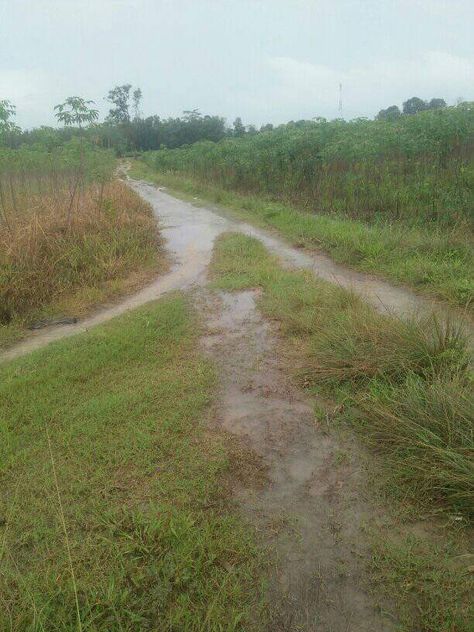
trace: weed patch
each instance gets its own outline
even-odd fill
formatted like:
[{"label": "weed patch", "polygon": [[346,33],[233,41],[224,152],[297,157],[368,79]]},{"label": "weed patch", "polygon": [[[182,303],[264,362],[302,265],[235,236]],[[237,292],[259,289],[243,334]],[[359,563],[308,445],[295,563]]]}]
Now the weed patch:
[{"label": "weed patch", "polygon": [[405,483],[410,479],[417,485],[422,482],[423,496],[440,497],[471,515],[474,502],[472,494],[474,433],[474,419],[470,394],[471,387],[467,341],[459,327],[430,318],[404,320],[380,314],[350,292],[313,277],[310,273],[284,271],[258,240],[238,234],[228,234],[219,239],[212,264],[215,283],[224,290],[260,286],[265,290],[259,304],[266,314],[280,322],[286,334],[297,339],[304,349],[304,381],[334,394],[364,413],[355,417],[354,424],[363,430],[363,435],[383,454],[389,470],[405,470],[412,463],[412,476],[404,476]]},{"label": "weed patch", "polygon": [[53,196],[44,193],[34,195],[28,190],[30,209],[11,219],[9,226],[0,223],[0,345],[11,342],[20,335],[24,326],[39,318],[57,315],[81,316],[88,308],[141,283],[165,265],[161,240],[150,207],[124,184],[114,180],[101,188],[91,184],[85,189],[75,210],[71,227],[67,227],[66,203],[69,192],[65,189]]}]

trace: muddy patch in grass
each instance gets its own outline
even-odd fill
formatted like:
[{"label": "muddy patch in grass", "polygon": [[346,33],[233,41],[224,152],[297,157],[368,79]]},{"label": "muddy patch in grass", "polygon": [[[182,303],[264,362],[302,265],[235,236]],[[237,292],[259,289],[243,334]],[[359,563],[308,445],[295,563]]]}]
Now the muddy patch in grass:
[{"label": "muddy patch in grass", "polygon": [[255,305],[256,290],[231,293],[200,291],[197,301],[208,326],[201,343],[218,367],[220,407],[216,421],[260,458],[268,481],[262,485],[250,485],[236,480],[233,491],[245,516],[256,529],[275,560],[269,582],[269,629],[278,630],[377,632],[394,629],[394,622],[383,613],[385,606],[370,590],[367,567],[370,556],[369,543],[365,526],[379,519],[376,508],[372,506],[364,492],[367,482],[364,471],[358,462],[358,447],[354,441],[330,433],[315,421],[314,404],[290,379],[287,361],[281,351],[275,326],[262,318]]}]

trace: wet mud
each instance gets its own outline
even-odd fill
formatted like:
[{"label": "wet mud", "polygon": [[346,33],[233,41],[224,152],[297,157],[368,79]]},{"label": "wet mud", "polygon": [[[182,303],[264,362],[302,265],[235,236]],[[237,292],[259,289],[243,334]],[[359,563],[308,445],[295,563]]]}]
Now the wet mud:
[{"label": "wet mud", "polygon": [[315,415],[313,403],[288,377],[291,372],[280,351],[276,325],[263,319],[255,305],[257,292],[217,293],[201,290],[198,304],[208,327],[202,344],[217,367],[219,379],[219,407],[216,423],[237,437],[251,450],[259,455],[267,472],[268,484],[254,490],[237,485],[234,490],[240,508],[272,551],[276,559],[270,583],[271,631],[380,632],[394,629],[393,621],[381,614],[380,604],[368,589],[366,562],[369,556],[365,526],[377,520],[377,511],[366,498],[367,482],[357,456],[359,448],[353,441],[326,431]]}]

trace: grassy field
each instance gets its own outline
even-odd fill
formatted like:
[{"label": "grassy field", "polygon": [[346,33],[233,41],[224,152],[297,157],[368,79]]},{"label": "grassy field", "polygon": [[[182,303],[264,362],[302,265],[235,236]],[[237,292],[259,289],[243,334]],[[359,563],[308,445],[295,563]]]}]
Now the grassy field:
[{"label": "grassy field", "polygon": [[[284,271],[259,241],[239,234],[227,234],[218,239],[212,265],[214,285],[227,291],[259,286],[264,291],[258,304],[266,316],[278,321],[298,356],[300,379],[314,394],[335,400],[337,413],[328,418],[329,423],[348,422],[376,455],[377,475],[400,513],[417,517],[435,515],[447,524],[467,526],[474,516],[474,416],[468,348],[462,333],[454,327],[428,319],[406,322],[379,314],[351,293],[314,278],[310,273]],[[469,534],[443,527],[438,542],[410,535],[408,526],[403,540],[396,542],[390,531],[374,545],[374,568],[379,580],[398,601],[406,631],[419,630],[426,632],[468,631],[473,611],[469,607],[469,593],[474,587],[469,568],[471,557],[459,558],[460,568],[453,567],[456,555],[466,551],[460,544]]]},{"label": "grassy field", "polygon": [[0,501],[0,629],[7,631],[120,631],[153,630],[164,632],[249,630],[250,614],[257,615],[259,598],[258,567],[260,559],[250,534],[233,514],[228,499],[228,476],[234,461],[225,439],[209,431],[206,420],[213,395],[214,375],[212,366],[198,354],[196,342],[199,328],[184,297],[171,296],[81,335],[55,344],[0,369],[0,474],[3,489]]},{"label": "grassy field", "polygon": [[130,175],[169,187],[173,191],[195,196],[229,207],[241,218],[264,227],[274,229],[296,246],[320,249],[330,254],[333,259],[362,271],[379,274],[397,283],[406,284],[426,294],[438,297],[455,305],[471,309],[474,292],[474,252],[472,246],[472,232],[465,221],[448,226],[438,223],[410,223],[396,220],[386,221],[380,218],[369,223],[366,219],[346,217],[340,214],[327,214],[323,209],[317,213],[308,211],[294,203],[276,201],[265,195],[235,191],[194,178],[185,173],[160,171],[144,163],[135,161]]},{"label": "grassy field", "polygon": [[85,184],[70,219],[67,210],[71,194],[64,177],[55,177],[64,184],[52,192],[45,185],[40,192],[32,184],[32,174],[28,180],[15,182],[15,193],[8,198],[4,197],[5,208],[9,201],[8,222],[0,223],[0,347],[8,345],[24,335],[26,326],[37,320],[61,317],[79,317],[105,300],[136,288],[165,267],[165,258],[160,237],[151,208],[123,183],[116,180]]}]

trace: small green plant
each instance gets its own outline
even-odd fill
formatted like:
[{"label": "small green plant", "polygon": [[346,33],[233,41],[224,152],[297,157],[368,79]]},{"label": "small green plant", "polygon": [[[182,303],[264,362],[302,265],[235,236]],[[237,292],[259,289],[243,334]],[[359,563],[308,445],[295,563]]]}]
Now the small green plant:
[{"label": "small green plant", "polygon": [[83,126],[91,124],[98,119],[98,110],[90,107],[93,101],[84,99],[77,96],[67,97],[64,103],[56,105],[54,109],[55,110],[57,119],[67,127],[71,126],[79,128],[79,164],[77,173],[71,193],[67,214],[68,220],[68,228],[70,228],[72,220],[72,211],[76,195],[84,181],[85,170],[84,147]]}]

